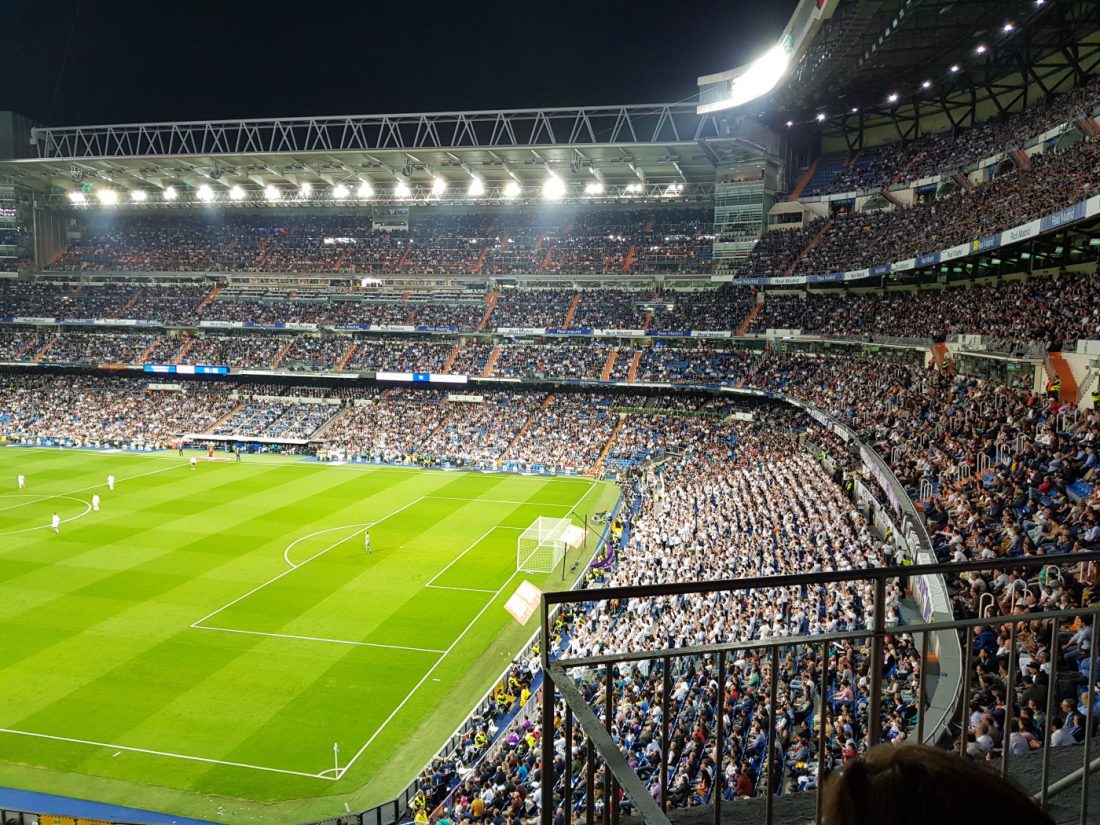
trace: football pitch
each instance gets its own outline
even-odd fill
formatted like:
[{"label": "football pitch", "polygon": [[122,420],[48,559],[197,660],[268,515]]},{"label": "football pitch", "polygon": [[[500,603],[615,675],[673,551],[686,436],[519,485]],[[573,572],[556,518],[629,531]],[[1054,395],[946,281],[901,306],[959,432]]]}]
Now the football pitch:
[{"label": "football pitch", "polygon": [[[516,540],[538,516],[583,518],[615,504],[615,485],[584,479],[446,472],[392,467],[328,466],[292,459],[246,458],[242,463],[200,461],[196,471],[173,452],[150,455],[10,447],[0,449],[0,785],[60,794],[227,822],[302,822],[385,802],[406,786],[488,690],[538,624],[519,627],[502,606],[525,578],[545,588],[563,587],[561,566],[547,577],[516,573]],[[56,536],[49,525],[54,511],[62,520]],[[93,493],[102,499],[99,513],[90,509]],[[583,553],[573,550],[565,561],[570,568]],[[26,491],[17,490],[18,474],[26,474]],[[106,488],[109,473],[118,479],[113,493]],[[585,558],[597,543],[590,532]]]}]

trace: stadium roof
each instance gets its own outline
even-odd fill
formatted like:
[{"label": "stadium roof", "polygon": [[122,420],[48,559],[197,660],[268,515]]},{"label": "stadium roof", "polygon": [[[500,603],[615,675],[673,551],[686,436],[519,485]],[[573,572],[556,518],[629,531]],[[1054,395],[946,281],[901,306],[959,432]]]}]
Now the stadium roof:
[{"label": "stadium roof", "polygon": [[33,129],[34,158],[0,162],[0,176],[32,190],[57,195],[108,186],[122,192],[144,188],[154,195],[170,186],[194,190],[206,184],[219,196],[237,186],[249,194],[240,200],[251,202],[270,185],[277,188],[282,206],[306,183],[313,190],[332,190],[341,185],[355,192],[366,181],[383,202],[401,182],[409,188],[408,200],[418,200],[447,199],[466,193],[476,177],[485,188],[484,198],[505,198],[510,181],[521,186],[521,197],[538,194],[548,177],[560,178],[570,196],[688,198],[712,195],[717,167],[750,156],[779,153],[775,133],[756,122],[696,115],[692,103],[572,108],[116,125]]},{"label": "stadium roof", "polygon": [[778,127],[783,121],[809,122],[824,113],[831,124],[849,129],[854,115],[866,126],[894,118],[898,109],[930,104],[939,107],[972,106],[991,96],[1006,108],[1022,109],[1020,101],[1011,102],[1000,96],[1020,89],[1025,83],[1006,83],[1014,75],[1051,88],[1069,72],[1083,76],[1095,70],[1100,53],[1096,33],[1100,27],[1100,4],[1086,0],[839,0],[832,16],[821,24],[813,38],[802,50],[783,88],[766,101],[767,118]]}]

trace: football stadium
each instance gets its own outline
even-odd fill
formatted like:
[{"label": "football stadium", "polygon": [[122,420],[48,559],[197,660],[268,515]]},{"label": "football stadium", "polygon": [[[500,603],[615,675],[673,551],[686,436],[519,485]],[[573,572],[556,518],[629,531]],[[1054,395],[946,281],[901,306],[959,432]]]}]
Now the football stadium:
[{"label": "football stadium", "polygon": [[1092,651],[1100,604],[1100,10],[1093,0],[792,0],[766,51],[716,74],[682,56],[683,100],[641,104],[418,111],[415,83],[402,113],[54,125],[27,112],[0,111],[0,822],[4,825],[322,825],[549,825],[647,823],[1100,823],[1100,652]]}]

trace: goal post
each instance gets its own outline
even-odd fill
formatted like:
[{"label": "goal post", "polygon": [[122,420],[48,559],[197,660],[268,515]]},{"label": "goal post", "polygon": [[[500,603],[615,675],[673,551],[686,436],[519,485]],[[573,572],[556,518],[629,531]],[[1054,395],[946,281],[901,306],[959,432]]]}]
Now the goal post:
[{"label": "goal post", "polygon": [[548,573],[554,570],[564,557],[569,544],[569,532],[572,525],[571,519],[564,518],[538,517],[531,525],[522,532],[517,541],[517,570],[521,572],[534,573]]}]

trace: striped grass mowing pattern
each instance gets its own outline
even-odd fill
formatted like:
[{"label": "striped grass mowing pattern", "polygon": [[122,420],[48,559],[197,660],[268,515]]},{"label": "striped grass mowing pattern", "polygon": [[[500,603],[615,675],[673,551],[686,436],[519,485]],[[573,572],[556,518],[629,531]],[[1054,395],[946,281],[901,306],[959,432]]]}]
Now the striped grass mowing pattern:
[{"label": "striped grass mowing pattern", "polygon": [[[0,783],[225,821],[290,822],[339,814],[345,802],[363,808],[397,792],[454,729],[534,627],[516,627],[501,606],[522,579],[515,572],[516,535],[536,518],[607,510],[617,494],[613,486],[588,480],[438,472],[386,467],[330,467],[298,461],[203,462],[192,472],[185,458],[5,447],[0,458]],[[63,519],[58,536],[48,526],[53,511]],[[101,497],[101,512],[89,511],[93,492]],[[15,489],[19,472],[27,476],[27,490]],[[363,532],[370,530],[372,553],[365,553]],[[114,493],[105,487],[108,473],[118,479]],[[561,587],[556,570],[543,584]]]}]

